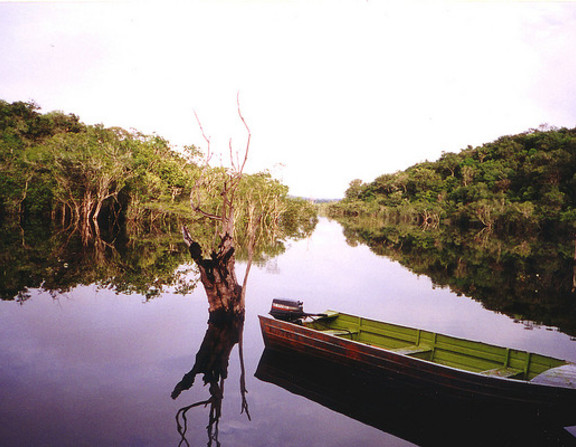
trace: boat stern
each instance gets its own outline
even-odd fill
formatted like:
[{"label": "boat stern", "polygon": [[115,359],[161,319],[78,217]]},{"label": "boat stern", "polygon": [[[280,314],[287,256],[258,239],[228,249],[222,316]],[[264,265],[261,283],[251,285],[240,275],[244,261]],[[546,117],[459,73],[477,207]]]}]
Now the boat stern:
[{"label": "boat stern", "polygon": [[576,390],[576,364],[572,363],[569,363],[564,365],[552,368],[540,374],[532,379],[531,382],[532,383]]}]

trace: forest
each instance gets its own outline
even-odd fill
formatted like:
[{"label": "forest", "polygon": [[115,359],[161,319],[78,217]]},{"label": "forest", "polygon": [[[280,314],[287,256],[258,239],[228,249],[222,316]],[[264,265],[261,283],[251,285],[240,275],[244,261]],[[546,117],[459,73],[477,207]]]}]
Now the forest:
[{"label": "forest", "polygon": [[576,129],[559,128],[544,125],[517,135],[505,136],[477,147],[469,146],[457,153],[446,152],[436,161],[419,163],[403,171],[382,175],[368,183],[358,180],[351,181],[343,200],[327,207],[330,216],[360,216],[384,218],[391,223],[410,223],[432,227],[443,225],[465,228],[488,229],[498,233],[548,233],[559,230],[573,231],[576,227]]},{"label": "forest", "polygon": [[[216,222],[205,219],[193,207],[192,198],[206,210],[218,215],[223,204],[218,186],[227,180],[227,167],[209,165],[204,154],[196,147],[175,148],[165,139],[157,135],[145,135],[135,130],[83,124],[77,115],[60,112],[41,113],[39,106],[32,102],[8,102],[0,100],[0,263],[0,299],[26,301],[29,297],[28,289],[40,287],[54,295],[69,290],[79,284],[95,284],[124,293],[140,293],[148,299],[158,296],[164,287],[172,287],[184,293],[195,287],[195,280],[190,281],[181,265],[189,261],[181,230],[184,224],[198,243],[209,253],[214,247]],[[250,257],[257,264],[285,251],[285,240],[303,238],[312,232],[317,222],[316,208],[306,200],[288,196],[288,187],[265,172],[241,175],[235,188],[234,237],[237,241],[236,259],[242,261]],[[249,237],[256,243],[246,244]]]},{"label": "forest", "polygon": [[[166,139],[156,135],[145,135],[135,130],[128,131],[118,127],[106,128],[102,125],[86,125],[75,115],[61,112],[39,113],[39,106],[32,102],[8,102],[0,100],[0,220],[25,221],[38,218],[64,225],[81,226],[90,222],[107,222],[122,219],[135,223],[171,217],[194,217],[189,202],[192,187],[205,168],[201,167],[202,152],[192,144],[177,152]],[[268,172],[245,175],[239,189],[239,195],[247,197],[256,190],[262,192],[257,199],[260,205],[271,207],[269,218],[278,220],[290,227],[298,217],[310,218],[314,212],[311,206],[303,200],[289,197],[287,187],[271,177]],[[218,177],[224,168],[215,167],[201,174],[211,178]]]}]

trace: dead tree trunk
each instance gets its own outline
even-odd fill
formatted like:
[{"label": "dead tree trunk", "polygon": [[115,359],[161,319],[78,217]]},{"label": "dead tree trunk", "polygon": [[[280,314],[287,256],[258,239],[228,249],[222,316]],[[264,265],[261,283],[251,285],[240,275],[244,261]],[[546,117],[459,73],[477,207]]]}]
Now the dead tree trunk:
[{"label": "dead tree trunk", "polygon": [[204,258],[199,244],[193,240],[185,227],[183,227],[183,236],[192,258],[199,268],[201,281],[205,289],[209,304],[210,321],[233,320],[244,317],[244,308],[242,296],[242,288],[238,283],[235,271],[235,249],[232,237],[226,233],[222,238],[217,252],[212,252],[210,258]]},{"label": "dead tree trunk", "polygon": [[[183,236],[192,257],[200,270],[201,280],[206,292],[209,304],[209,311],[211,320],[233,320],[244,316],[244,300],[243,287],[238,284],[235,271],[235,224],[234,213],[235,195],[243,174],[248,156],[251,137],[251,133],[240,110],[239,98],[237,98],[238,114],[247,131],[248,135],[242,163],[238,158],[234,158],[231,139],[229,145],[231,167],[216,185],[212,184],[208,165],[211,157],[210,146],[210,140],[205,134],[201,123],[196,114],[199,127],[207,144],[206,164],[203,171],[193,187],[190,196],[190,203],[193,211],[204,218],[218,222],[217,229],[220,242],[216,250],[212,252],[209,258],[204,258],[200,245],[192,239],[187,229],[183,226]],[[221,197],[221,202],[215,211],[205,207],[200,190],[207,187],[211,197]]]}]

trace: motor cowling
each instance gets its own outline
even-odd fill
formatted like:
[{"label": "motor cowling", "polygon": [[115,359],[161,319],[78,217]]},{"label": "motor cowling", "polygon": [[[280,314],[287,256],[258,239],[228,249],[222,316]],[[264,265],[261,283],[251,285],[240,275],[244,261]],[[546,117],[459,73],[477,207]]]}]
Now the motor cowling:
[{"label": "motor cowling", "polygon": [[303,302],[301,301],[285,299],[273,299],[271,309],[269,313],[272,316],[277,319],[285,321],[295,321],[300,319],[306,315],[303,309]]}]

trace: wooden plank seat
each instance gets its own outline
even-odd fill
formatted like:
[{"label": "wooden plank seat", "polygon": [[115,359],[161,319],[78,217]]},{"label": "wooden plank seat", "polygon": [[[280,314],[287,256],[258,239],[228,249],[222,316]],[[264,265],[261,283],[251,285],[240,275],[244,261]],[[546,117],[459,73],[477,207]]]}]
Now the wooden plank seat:
[{"label": "wooden plank seat", "polygon": [[412,345],[410,346],[406,346],[401,348],[391,349],[389,350],[395,353],[406,355],[413,355],[432,351],[432,349],[428,346],[422,345],[418,346],[416,345]]},{"label": "wooden plank seat", "polygon": [[358,331],[338,330],[335,329],[331,330],[323,330],[319,332],[325,333],[330,335],[339,336],[350,335],[359,333],[358,332]]},{"label": "wooden plank seat", "polygon": [[481,372],[481,374],[494,377],[509,378],[514,378],[524,373],[520,370],[516,369],[507,367],[503,367],[484,371]]}]

